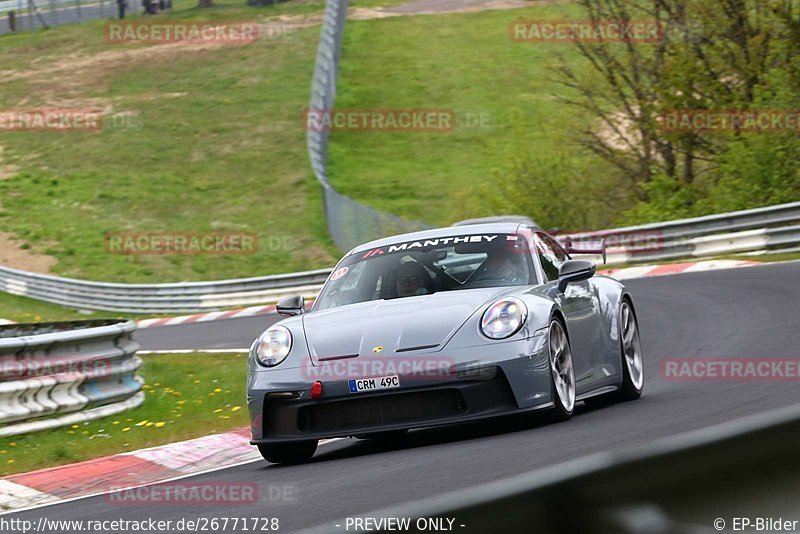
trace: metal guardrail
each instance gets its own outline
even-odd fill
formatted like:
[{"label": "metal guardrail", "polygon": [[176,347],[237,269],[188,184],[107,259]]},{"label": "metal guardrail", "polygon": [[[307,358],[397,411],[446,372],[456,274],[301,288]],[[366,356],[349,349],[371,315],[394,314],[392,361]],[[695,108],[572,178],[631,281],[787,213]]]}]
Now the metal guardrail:
[{"label": "metal guardrail", "polygon": [[[800,407],[792,406],[680,435],[661,439],[638,448],[620,452],[605,452],[518,476],[470,488],[403,506],[358,514],[361,518],[408,518],[410,525],[405,532],[428,532],[416,522],[421,518],[447,518],[455,520],[451,531],[468,533],[501,532],[530,532],[535,524],[535,532],[545,534],[599,533],[648,534],[703,533],[726,530],[755,531],[757,525],[736,529],[735,518],[779,518],[796,509],[796,482],[800,474],[800,462],[796,461],[797,437],[800,433]],[[309,531],[314,533],[341,532],[347,524],[347,518]],[[361,531],[386,532],[391,530],[372,527]],[[770,532],[797,528],[760,528]]]},{"label": "metal guardrail", "polygon": [[95,321],[89,320],[51,323],[0,325],[0,437],[59,427],[107,416],[138,406],[144,401],[144,394],[140,391],[143,381],[135,374],[142,360],[134,355],[140,346],[130,338],[137,325],[132,321],[109,320]]},{"label": "metal guardrail", "polygon": [[[597,244],[602,239],[607,247],[607,264],[644,263],[689,258],[697,258],[747,252],[767,251],[800,245],[800,202],[786,204],[694,218],[591,232],[571,234],[559,236],[560,240],[569,240],[579,248],[582,243]],[[587,258],[602,264],[602,256],[592,255]]]},{"label": "metal guardrail", "polygon": [[327,278],[331,269],[326,269],[296,273],[217,281],[155,284],[124,284],[87,281],[27,272],[0,266],[0,290],[10,293],[76,308],[141,313],[161,313],[207,311],[232,306],[243,306],[274,302],[286,295],[300,293],[313,297]]},{"label": "metal guardrail", "polygon": [[571,234],[573,237],[588,236],[594,235],[609,238],[629,235],[655,233],[664,241],[684,239],[720,233],[731,233],[737,231],[777,226],[800,221],[800,202],[784,204],[712,215],[664,222],[660,222],[601,231]]},{"label": "metal guardrail", "polygon": [[[325,214],[328,228],[334,242],[340,250],[347,251],[360,244],[382,237],[426,229],[427,225],[421,222],[408,220],[364,205],[336,191],[328,181],[327,162],[330,132],[317,128],[307,128],[307,146],[313,172],[323,188]],[[328,0],[323,18],[315,68],[312,80],[309,111],[328,112],[333,109],[336,93],[336,88],[345,22],[347,14],[348,0]]]},{"label": "metal guardrail", "polygon": [[[310,298],[314,298],[332,270],[326,269],[287,274],[217,281],[156,284],[124,284],[86,281],[22,271],[0,266],[0,291],[81,309],[144,313],[161,313],[211,311],[222,308],[273,303],[287,295],[300,293]],[[697,218],[564,236],[570,238],[579,248],[582,243],[605,239],[608,245],[607,264],[612,265],[641,263],[783,249],[800,245],[800,202]],[[599,256],[589,254],[588,258],[600,264],[603,259]],[[330,195],[339,195],[332,189]],[[739,231],[719,233],[728,230]]]},{"label": "metal guardrail", "polygon": [[[85,22],[91,20],[118,18],[120,13],[119,4],[114,0],[8,0],[0,3],[0,35],[14,32],[60,26],[65,24]],[[144,4],[143,0],[125,0],[125,12],[131,14],[138,14],[143,10]]]}]

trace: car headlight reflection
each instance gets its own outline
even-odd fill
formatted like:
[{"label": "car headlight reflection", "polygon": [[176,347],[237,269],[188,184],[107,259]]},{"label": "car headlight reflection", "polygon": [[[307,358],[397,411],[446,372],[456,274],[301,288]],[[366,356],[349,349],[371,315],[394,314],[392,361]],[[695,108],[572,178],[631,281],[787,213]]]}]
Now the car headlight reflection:
[{"label": "car headlight reflection", "polygon": [[483,334],[492,339],[503,339],[509,337],[519,331],[526,321],[528,312],[526,305],[519,299],[512,297],[507,297],[499,300],[491,305],[484,313],[481,322],[481,330]]},{"label": "car headlight reflection", "polygon": [[272,367],[276,366],[285,360],[289,353],[292,345],[292,337],[290,331],[286,328],[282,326],[273,326],[260,335],[255,344],[255,359],[262,365],[268,367]]}]

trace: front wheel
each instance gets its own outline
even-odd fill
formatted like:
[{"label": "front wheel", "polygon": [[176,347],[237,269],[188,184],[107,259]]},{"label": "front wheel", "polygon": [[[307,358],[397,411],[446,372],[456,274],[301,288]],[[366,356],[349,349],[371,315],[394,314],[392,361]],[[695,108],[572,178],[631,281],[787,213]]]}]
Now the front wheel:
[{"label": "front wheel", "polygon": [[267,462],[282,464],[294,464],[306,462],[314,455],[318,445],[318,440],[312,440],[300,442],[258,445],[259,451]]}]

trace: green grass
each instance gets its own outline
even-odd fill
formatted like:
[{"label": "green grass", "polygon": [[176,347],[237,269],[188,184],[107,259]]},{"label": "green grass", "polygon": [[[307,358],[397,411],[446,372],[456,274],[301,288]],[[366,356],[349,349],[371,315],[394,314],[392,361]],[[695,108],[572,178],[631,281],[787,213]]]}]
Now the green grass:
[{"label": "green grass", "polygon": [[11,320],[20,323],[42,322],[98,318],[129,317],[131,314],[120,314],[116,312],[80,312],[74,309],[11,294],[0,292],[0,319]]},{"label": "green grass", "polygon": [[[100,133],[0,132],[4,163],[20,167],[18,175],[0,182],[0,231],[14,233],[25,248],[57,258],[54,273],[79,278],[124,282],[206,280],[330,267],[338,255],[326,230],[319,187],[311,176],[300,117],[306,106],[320,28],[311,27],[270,40],[239,46],[176,48],[105,43],[103,34],[104,20],[0,37],[0,63],[13,72],[0,85],[4,107],[97,106],[138,116],[138,127],[105,129]],[[583,118],[554,98],[551,76],[557,53],[575,54],[570,44],[514,43],[508,37],[509,23],[517,18],[564,18],[576,13],[575,6],[561,5],[465,14],[402,17],[348,22],[337,104],[339,108],[440,108],[453,110],[461,121],[468,112],[490,118],[489,128],[458,128],[452,133],[333,133],[329,169],[335,186],[356,199],[385,210],[433,224],[446,224],[458,218],[491,214],[482,194],[518,153],[533,147],[545,166],[553,165],[575,177],[602,172],[596,160],[575,149],[574,132]],[[118,255],[105,252],[104,235],[116,232],[255,232],[262,241],[258,253],[248,255]],[[322,1],[289,2],[262,8],[248,8],[243,0],[221,0],[211,10],[196,9],[194,0],[178,0],[168,19],[262,20],[278,14],[320,14]],[[66,63],[71,67],[19,79],[13,75]],[[396,5],[400,0],[355,0],[353,7]]]},{"label": "green grass", "polygon": [[[518,18],[565,18],[577,16],[575,6],[556,5],[514,10],[348,22],[337,96],[336,108],[430,108],[454,110],[458,118],[467,112],[482,113],[491,118],[490,128],[458,128],[450,133],[333,131],[328,170],[333,184],[341,191],[378,208],[434,224],[446,224],[463,217],[487,214],[480,188],[491,187],[494,172],[508,169],[513,155],[528,150],[540,153],[544,165],[566,160],[569,169],[577,178],[598,171],[598,161],[575,146],[576,131],[584,126],[584,118],[554,97],[554,92],[565,93],[553,81],[558,54],[577,60],[573,45],[566,43],[519,43],[509,40],[509,23]],[[519,138],[520,129],[525,132],[525,139]]]},{"label": "green grass", "polygon": [[245,398],[246,377],[246,354],[180,354],[146,355],[139,373],[146,381],[144,403],[138,408],[98,420],[53,430],[0,439],[0,476],[71,463],[241,428],[249,426]]},{"label": "green grass", "polygon": [[[336,254],[324,230],[322,208],[308,164],[300,118],[307,102],[319,31],[316,26],[248,45],[178,50],[173,53],[158,51],[159,46],[110,45],[103,41],[102,21],[1,38],[0,63],[23,73],[35,64],[37,68],[89,57],[90,65],[1,83],[0,94],[6,108],[52,106],[55,99],[70,106],[113,106],[113,111],[137,113],[141,127],[93,132],[4,132],[0,136],[5,162],[20,166],[20,174],[0,182],[0,231],[12,232],[36,252],[50,254],[59,260],[53,271],[66,276],[127,282],[199,280],[294,271],[332,265]],[[261,240],[259,252],[249,255],[133,256],[107,254],[102,240],[107,232],[255,232]],[[155,55],[141,55],[143,49],[155,50]],[[280,4],[276,9],[286,11],[291,4]],[[125,51],[135,55],[107,57]]]}]

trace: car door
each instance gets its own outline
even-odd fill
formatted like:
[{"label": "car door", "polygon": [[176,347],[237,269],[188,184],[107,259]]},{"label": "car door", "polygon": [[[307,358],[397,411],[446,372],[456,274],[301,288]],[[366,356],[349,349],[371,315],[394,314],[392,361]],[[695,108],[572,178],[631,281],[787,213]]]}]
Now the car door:
[{"label": "car door", "polygon": [[536,233],[536,247],[552,297],[560,304],[565,316],[573,359],[578,395],[582,392],[593,377],[592,350],[592,343],[597,326],[599,309],[599,303],[589,280],[570,283],[563,294],[557,288],[558,273],[562,264],[570,258],[561,246],[547,234]]}]

